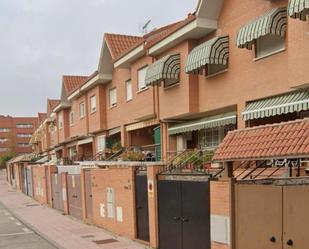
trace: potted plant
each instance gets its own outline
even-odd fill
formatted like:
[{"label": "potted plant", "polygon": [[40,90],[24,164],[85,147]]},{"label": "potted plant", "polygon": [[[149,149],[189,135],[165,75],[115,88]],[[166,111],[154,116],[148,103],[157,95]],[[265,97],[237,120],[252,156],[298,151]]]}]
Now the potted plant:
[{"label": "potted plant", "polygon": [[125,161],[144,161],[145,159],[145,157],[143,153],[138,151],[133,151],[133,150],[131,151],[126,151],[122,156],[122,160]]}]

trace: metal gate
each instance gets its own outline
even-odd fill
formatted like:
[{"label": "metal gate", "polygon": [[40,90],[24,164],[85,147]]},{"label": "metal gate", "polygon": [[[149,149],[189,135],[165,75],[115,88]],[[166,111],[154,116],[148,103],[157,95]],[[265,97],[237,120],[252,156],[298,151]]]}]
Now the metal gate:
[{"label": "metal gate", "polygon": [[136,214],[137,234],[137,238],[144,241],[149,241],[149,225],[148,196],[147,177],[146,173],[137,171],[135,181],[136,204]]},{"label": "metal gate", "polygon": [[90,170],[86,170],[84,171],[85,183],[85,197],[86,211],[86,215],[88,219],[92,219],[93,218],[93,214],[92,195],[92,187],[91,172]]},{"label": "metal gate", "polygon": [[69,214],[79,219],[83,218],[82,217],[82,210],[81,191],[81,176],[79,175],[68,175],[68,194],[69,210]]},{"label": "metal gate", "polygon": [[27,167],[26,170],[27,187],[27,192],[28,196],[33,197],[33,186],[32,173],[31,168]]},{"label": "metal gate", "polygon": [[159,223],[159,239],[160,249],[210,249],[210,203],[209,180],[205,181],[184,180],[171,177],[172,180],[161,179],[159,175],[158,188]]},{"label": "metal gate", "polygon": [[28,195],[28,186],[27,173],[27,169],[26,167],[22,167],[23,177],[23,193],[27,195]]},{"label": "metal gate", "polygon": [[299,185],[291,182],[294,180],[280,180],[270,184],[268,181],[267,185],[263,184],[236,184],[235,189],[235,223],[236,227],[235,234],[236,249],[291,249],[289,248],[301,249],[309,247],[309,236],[304,232],[309,230],[309,218],[308,214],[309,198],[309,187],[308,183]]},{"label": "metal gate", "polygon": [[53,208],[58,210],[64,212],[64,209],[62,185],[61,175],[59,174],[52,174],[51,180],[52,190],[52,206]]}]

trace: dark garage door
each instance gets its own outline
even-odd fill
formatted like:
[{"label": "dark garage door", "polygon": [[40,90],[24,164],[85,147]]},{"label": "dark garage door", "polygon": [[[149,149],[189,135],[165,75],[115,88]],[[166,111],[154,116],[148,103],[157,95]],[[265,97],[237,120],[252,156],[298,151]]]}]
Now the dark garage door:
[{"label": "dark garage door", "polygon": [[159,180],[158,184],[159,210],[159,235],[160,249],[210,249],[210,224],[209,181],[185,181],[163,180]]}]

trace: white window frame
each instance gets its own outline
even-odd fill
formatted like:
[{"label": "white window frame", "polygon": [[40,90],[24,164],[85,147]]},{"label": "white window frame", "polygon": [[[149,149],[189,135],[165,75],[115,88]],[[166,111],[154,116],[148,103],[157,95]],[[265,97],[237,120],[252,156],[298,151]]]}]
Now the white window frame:
[{"label": "white window frame", "polygon": [[3,144],[7,142],[9,140],[6,138],[0,138],[0,144]]},{"label": "white window frame", "polygon": [[8,150],[8,148],[2,147],[0,147],[0,152],[7,152]]},{"label": "white window frame", "polygon": [[19,143],[16,145],[20,148],[26,148],[30,147],[30,144],[28,143]]},{"label": "white window frame", "polygon": [[32,134],[30,134],[18,133],[16,136],[16,137],[21,138],[28,138],[32,137]]},{"label": "white window frame", "polygon": [[79,106],[79,113],[80,119],[84,118],[86,116],[85,109],[85,102],[84,101],[80,103]]},{"label": "white window frame", "polygon": [[25,124],[19,123],[21,124],[16,124],[16,128],[33,128],[33,124],[29,123],[23,123]]},{"label": "white window frame", "polygon": [[58,114],[58,123],[59,129],[62,129],[63,127],[63,113],[62,112]]},{"label": "white window frame", "polygon": [[97,137],[97,152],[101,152],[105,150],[106,146],[106,137],[105,135],[101,135]]},{"label": "white window frame", "polygon": [[133,99],[133,93],[132,84],[132,80],[130,79],[131,80],[127,80],[125,84],[126,84],[126,101],[129,101]]},{"label": "white window frame", "polygon": [[92,95],[90,98],[90,111],[91,113],[95,113],[97,109],[96,96],[97,95]]},{"label": "white window frame", "polygon": [[138,91],[142,91],[148,88],[146,85],[146,74],[148,67],[148,65],[145,66],[139,69],[137,73],[138,83]]},{"label": "white window frame", "polygon": [[117,106],[117,88],[113,88],[109,90],[109,100],[110,106],[111,108]]},{"label": "white window frame", "polygon": [[[266,35],[261,37],[256,40],[255,49],[255,60],[258,60],[276,54],[280,52],[285,51],[286,47],[286,37],[271,35]],[[275,47],[267,47],[266,43],[272,43],[272,45],[274,41],[268,41],[272,39],[273,36],[273,39],[277,39],[277,47],[273,46]],[[270,50],[268,51],[264,52],[262,51],[268,48]],[[260,44],[265,43],[262,45]]]},{"label": "white window frame", "polygon": [[70,126],[74,125],[74,113],[72,110],[69,115],[70,122]]}]

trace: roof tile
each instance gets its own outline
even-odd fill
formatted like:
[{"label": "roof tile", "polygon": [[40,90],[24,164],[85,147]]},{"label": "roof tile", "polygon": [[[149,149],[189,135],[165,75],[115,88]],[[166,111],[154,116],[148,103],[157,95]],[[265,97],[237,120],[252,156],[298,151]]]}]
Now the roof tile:
[{"label": "roof tile", "polygon": [[240,159],[244,160],[246,159],[279,158],[293,156],[309,156],[309,119],[302,119],[304,120],[299,120],[282,123],[251,128],[229,132],[226,137],[220,145],[214,156],[214,160],[220,161],[224,161],[236,159]]}]

